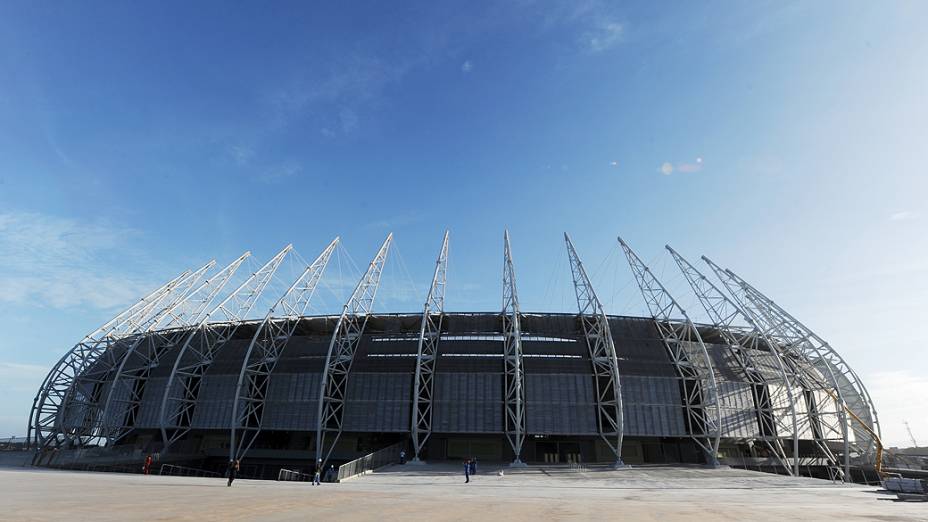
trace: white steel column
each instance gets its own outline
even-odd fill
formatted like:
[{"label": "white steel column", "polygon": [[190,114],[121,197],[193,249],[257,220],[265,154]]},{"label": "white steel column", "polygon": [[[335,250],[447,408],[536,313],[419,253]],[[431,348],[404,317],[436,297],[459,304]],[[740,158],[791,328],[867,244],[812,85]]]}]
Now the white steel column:
[{"label": "white steel column", "polygon": [[342,432],[348,380],[354,357],[372,308],[393,236],[391,232],[385,240],[346,304],[335,328],[330,342],[320,389],[315,450],[317,470],[325,465]]},{"label": "white steel column", "polygon": [[514,454],[513,466],[525,466],[521,459],[521,455],[526,432],[525,406],[525,393],[520,311],[508,231],[506,229],[504,236],[503,304],[501,316],[502,320],[504,368],[505,378],[504,386],[505,404],[504,429]]},{"label": "white steel column", "polygon": [[420,462],[420,453],[432,431],[433,398],[434,380],[444,310],[444,301],[447,276],[447,269],[449,238],[449,232],[445,231],[443,240],[430,287],[424,306],[417,351],[417,361],[414,385],[411,430],[414,453],[413,462]]},{"label": "white steel column", "polygon": [[[263,414],[271,377],[282,354],[306,310],[331,256],[340,240],[336,237],[316,259],[303,272],[269,311],[257,329],[244,356],[237,384],[230,425],[230,459],[243,459],[262,428]],[[239,429],[243,431],[240,442],[236,436]]]},{"label": "white steel column", "polygon": [[[768,346],[772,346],[749,316],[729,299],[726,295],[681,255],[668,245],[667,248],[712,321],[714,327],[729,346],[730,352],[752,384],[762,440],[786,471],[792,475],[799,475],[799,430],[794,393],[795,384],[787,373],[783,362],[775,348],[768,352],[776,364],[779,375],[779,382],[772,382],[759,370],[762,366],[754,355],[761,348],[759,340]],[[792,467],[780,440],[783,435],[780,417],[786,404],[791,421],[792,447]],[[738,328],[735,323],[740,318],[749,326],[746,330]],[[765,410],[769,410],[770,421],[765,420],[766,416]]]},{"label": "white steel column", "polygon": [[623,407],[619,367],[614,342],[605,311],[594,290],[591,283],[568,235],[564,234],[579,311],[579,316],[592,363],[597,405],[597,424],[600,436],[614,454],[617,467],[624,466],[621,456],[624,433]]},{"label": "white steel column", "polygon": [[721,434],[721,412],[717,385],[710,356],[697,329],[685,311],[650,270],[622,239],[618,238],[659,333],[682,382],[684,405],[687,415],[686,419],[692,440],[706,453],[707,463],[711,466],[718,466],[718,450]]}]

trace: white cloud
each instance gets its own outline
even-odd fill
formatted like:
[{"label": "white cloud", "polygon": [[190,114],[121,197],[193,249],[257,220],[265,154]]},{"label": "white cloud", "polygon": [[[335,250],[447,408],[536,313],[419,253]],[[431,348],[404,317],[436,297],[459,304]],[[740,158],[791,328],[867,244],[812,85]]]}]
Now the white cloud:
[{"label": "white cloud", "polygon": [[122,267],[138,265],[129,247],[130,239],[138,235],[137,231],[127,227],[103,223],[86,222],[35,213],[0,213],[0,287],[4,290],[0,295],[0,301],[64,308],[84,305],[100,309],[107,309],[127,303],[155,285],[146,282],[136,274],[127,273]]},{"label": "white cloud", "polygon": [[471,72],[473,68],[473,64],[470,60],[466,60],[462,65],[461,67],[461,71],[466,74]]},{"label": "white cloud", "polygon": [[673,173],[674,168],[672,164],[668,162],[664,162],[660,167],[659,170],[662,174],[667,175],[669,175]]},{"label": "white cloud", "polygon": [[904,210],[891,214],[889,219],[896,222],[903,221],[908,221],[917,219],[920,217],[920,213],[914,211]]},{"label": "white cloud", "polygon": [[598,18],[592,27],[582,35],[581,41],[588,51],[595,53],[606,51],[616,46],[621,40],[624,33],[624,29],[623,25],[613,20],[606,18]]},{"label": "white cloud", "polygon": [[928,445],[928,404],[922,399],[928,396],[928,377],[922,372],[915,372],[907,370],[878,372],[863,379],[875,404],[879,418],[883,441],[886,446],[909,447],[911,443],[905,429],[904,421],[908,421],[913,433],[921,446]]},{"label": "white cloud", "polygon": [[669,175],[674,172],[685,173],[693,173],[700,172],[703,168],[703,157],[698,157],[692,162],[682,162],[675,165],[669,162],[664,162],[659,168],[660,172],[665,175]]}]

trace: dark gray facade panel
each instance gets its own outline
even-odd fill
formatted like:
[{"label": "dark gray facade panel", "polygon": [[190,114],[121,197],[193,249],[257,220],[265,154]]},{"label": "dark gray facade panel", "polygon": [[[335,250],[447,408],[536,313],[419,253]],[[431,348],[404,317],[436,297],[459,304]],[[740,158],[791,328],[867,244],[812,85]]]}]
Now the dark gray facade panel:
[{"label": "dark gray facade panel", "polygon": [[203,379],[200,392],[200,399],[195,409],[191,425],[195,428],[207,428],[214,429],[229,428],[231,423],[232,410],[238,379],[238,374],[225,374],[223,375],[206,375]]},{"label": "dark gray facade panel", "polygon": [[135,426],[141,428],[155,428],[159,427],[159,421],[161,401],[167,382],[167,377],[154,377],[149,379],[145,385],[145,389],[139,405],[140,409]]},{"label": "dark gray facade panel", "polygon": [[633,375],[623,375],[621,379],[622,383],[622,395],[624,408],[625,434],[635,436],[685,436],[686,433],[679,381],[671,377],[645,377]]},{"label": "dark gray facade panel", "polygon": [[347,386],[344,423],[342,428],[346,431],[361,431],[404,432],[410,430],[411,417],[410,404],[412,397],[412,385],[411,376],[405,373],[352,373]]},{"label": "dark gray facade panel", "polygon": [[433,406],[433,432],[460,433],[498,433],[503,431],[503,375],[484,373],[438,373],[435,378],[435,402]]},{"label": "dark gray facade panel", "polygon": [[321,383],[321,373],[301,373],[299,374],[276,374],[272,376],[268,388],[268,396],[264,411],[263,423],[264,429],[275,430],[311,431],[316,429],[318,413],[318,400]]},{"label": "dark gray facade panel", "polygon": [[588,374],[526,374],[526,430],[532,434],[597,434],[597,426],[595,402],[596,401],[592,377]]},{"label": "dark gray facade panel", "polygon": [[754,438],[760,436],[758,421],[753,398],[752,388],[751,384],[721,381],[717,381],[717,385],[719,392],[719,402],[722,419],[722,436],[734,438]]}]

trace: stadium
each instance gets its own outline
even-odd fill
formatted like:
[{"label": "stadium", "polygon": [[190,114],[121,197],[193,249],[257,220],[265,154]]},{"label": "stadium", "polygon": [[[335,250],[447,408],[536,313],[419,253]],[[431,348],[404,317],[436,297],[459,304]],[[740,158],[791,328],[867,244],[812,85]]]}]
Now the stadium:
[{"label": "stadium", "polygon": [[446,232],[438,254],[428,296],[420,314],[374,313],[374,302],[393,236],[388,236],[365,270],[340,314],[316,316],[305,313],[339,239],[335,239],[289,285],[262,320],[249,315],[291,247],[284,249],[234,289],[227,284],[246,256],[213,273],[213,263],[180,274],[81,340],[51,369],[36,396],[28,430],[37,465],[62,468],[120,470],[154,454],[159,462],[206,473],[223,471],[230,459],[240,459],[243,476],[272,479],[283,470],[311,470],[316,462],[335,467],[385,449],[404,449],[412,462],[476,459],[520,466],[542,464],[601,464],[619,467],[652,464],[728,465],[782,474],[860,481],[873,474],[882,450],[876,411],[861,380],[830,345],[749,283],[705,257],[698,265],[666,247],[712,324],[697,324],[626,243],[619,239],[650,317],[607,315],[567,234],[565,238],[577,307],[557,314],[521,310],[508,234],[504,238],[502,306],[499,312],[457,312],[444,310],[449,236]]}]

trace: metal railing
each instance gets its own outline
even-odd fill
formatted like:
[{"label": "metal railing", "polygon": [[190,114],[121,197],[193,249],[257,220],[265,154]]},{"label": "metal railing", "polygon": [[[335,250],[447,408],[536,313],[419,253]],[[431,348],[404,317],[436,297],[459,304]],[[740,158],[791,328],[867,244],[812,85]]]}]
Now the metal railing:
[{"label": "metal railing", "polygon": [[160,468],[159,475],[178,476],[201,477],[222,477],[222,474],[206,470],[170,464],[163,464]]},{"label": "metal railing", "polygon": [[279,481],[312,481],[312,475],[298,471],[285,469],[280,469],[277,479]]},{"label": "metal railing", "polygon": [[339,482],[393,463],[398,463],[400,459],[400,452],[406,449],[407,445],[407,441],[402,441],[349,462],[341,465],[338,469],[337,482]]},{"label": "metal railing", "polygon": [[0,451],[23,451],[29,449],[28,440],[26,437],[20,437],[10,436],[12,437],[0,439]]}]

